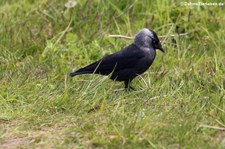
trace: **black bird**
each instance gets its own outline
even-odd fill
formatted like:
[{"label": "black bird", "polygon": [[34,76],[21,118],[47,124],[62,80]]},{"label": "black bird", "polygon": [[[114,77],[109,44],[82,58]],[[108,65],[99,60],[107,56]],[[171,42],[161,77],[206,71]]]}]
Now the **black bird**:
[{"label": "black bird", "polygon": [[110,75],[110,79],[118,81],[124,81],[126,90],[127,89],[133,89],[130,85],[131,81],[137,76],[141,74],[147,70],[150,67],[154,60],[156,55],[156,49],[158,49],[164,52],[164,50],[158,38],[156,33],[152,30],[151,30],[144,28],[136,35],[133,43],[120,51],[105,57],[89,65],[74,72],[70,73],[71,78],[72,77],[77,75],[86,74],[93,74]]}]

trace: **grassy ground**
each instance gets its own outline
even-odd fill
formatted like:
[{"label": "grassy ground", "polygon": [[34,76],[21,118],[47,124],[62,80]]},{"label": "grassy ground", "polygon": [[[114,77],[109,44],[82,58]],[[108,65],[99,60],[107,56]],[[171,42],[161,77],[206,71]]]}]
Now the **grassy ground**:
[{"label": "grassy ground", "polygon": [[[111,0],[107,1],[99,0],[77,0],[77,5],[70,9],[64,7],[66,1],[54,0],[50,1],[42,0],[38,1],[30,0],[0,0],[0,7],[0,148],[136,148],[225,148],[225,35],[225,5],[220,7],[214,6],[186,6],[172,0],[168,1]],[[110,81],[107,77],[88,75],[79,76],[72,79],[68,77],[68,73],[92,62],[104,56],[119,50],[132,42],[132,40],[114,38],[110,38],[108,34],[117,34],[133,36],[143,27],[154,29],[160,36],[167,35],[170,29],[170,35],[185,34],[182,36],[168,37],[164,45],[166,51],[164,55],[158,51],[155,62],[147,72],[134,80],[133,85],[138,91],[124,92],[123,83]]]}]

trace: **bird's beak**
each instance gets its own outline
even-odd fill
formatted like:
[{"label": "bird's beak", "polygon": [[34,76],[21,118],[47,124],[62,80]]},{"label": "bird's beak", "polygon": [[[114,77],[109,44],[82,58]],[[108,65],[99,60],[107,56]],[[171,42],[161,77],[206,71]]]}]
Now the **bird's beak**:
[{"label": "bird's beak", "polygon": [[164,53],[165,51],[163,48],[161,44],[159,44],[158,49]]},{"label": "bird's beak", "polygon": [[158,49],[164,53],[165,51],[162,47]]}]

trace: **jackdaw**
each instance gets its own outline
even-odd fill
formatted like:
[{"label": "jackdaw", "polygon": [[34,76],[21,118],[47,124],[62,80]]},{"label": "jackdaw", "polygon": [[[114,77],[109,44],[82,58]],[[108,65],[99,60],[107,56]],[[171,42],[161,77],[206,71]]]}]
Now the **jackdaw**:
[{"label": "jackdaw", "polygon": [[120,51],[113,54],[107,56],[89,65],[74,72],[70,73],[71,78],[72,77],[77,75],[86,74],[93,74],[110,75],[110,79],[118,81],[124,81],[125,87],[127,89],[133,89],[130,85],[131,81],[137,76],[141,74],[147,70],[150,67],[154,60],[156,55],[156,49],[158,49],[164,52],[164,50],[155,32],[146,28],[142,29],[142,31],[141,29],[135,37],[133,43]]}]

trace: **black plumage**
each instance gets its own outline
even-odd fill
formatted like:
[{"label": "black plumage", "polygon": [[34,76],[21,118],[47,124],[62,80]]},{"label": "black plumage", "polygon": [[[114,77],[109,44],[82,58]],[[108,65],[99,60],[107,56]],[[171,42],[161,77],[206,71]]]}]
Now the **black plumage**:
[{"label": "black plumage", "polygon": [[86,74],[93,74],[110,75],[110,79],[118,81],[124,81],[125,85],[125,88],[131,88],[130,86],[130,82],[138,75],[142,74],[144,72],[150,67],[154,60],[156,55],[156,49],[159,49],[164,52],[164,50],[161,45],[159,40],[155,32],[151,30],[146,29],[142,29],[135,37],[134,41],[132,44],[125,48],[120,51],[105,57],[89,65],[74,72],[70,73],[71,78],[72,77],[77,75]]}]

